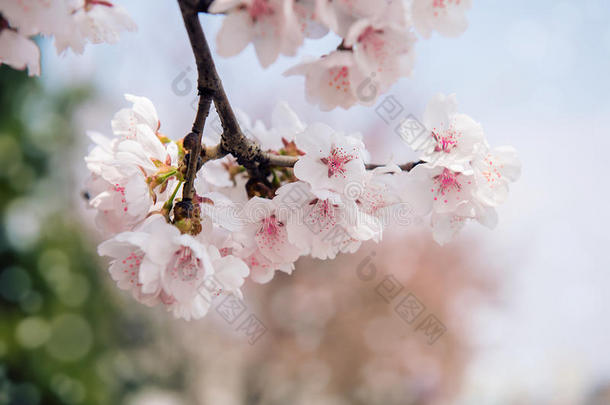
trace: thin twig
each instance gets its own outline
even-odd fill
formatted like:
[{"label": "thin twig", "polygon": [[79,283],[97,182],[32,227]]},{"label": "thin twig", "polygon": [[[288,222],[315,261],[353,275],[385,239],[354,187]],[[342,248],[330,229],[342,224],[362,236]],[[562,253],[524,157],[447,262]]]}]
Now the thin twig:
[{"label": "thin twig", "polygon": [[185,183],[183,189],[183,200],[188,201],[192,200],[195,194],[194,183],[198,167],[199,159],[201,152],[201,141],[203,129],[208,115],[211,104],[211,94],[201,91],[205,84],[209,84],[210,79],[204,74],[207,68],[205,59],[200,56],[205,53],[201,52],[202,45],[207,47],[207,43],[202,44],[198,36],[197,28],[202,32],[198,17],[197,11],[193,4],[184,0],[178,0],[184,22],[195,57],[198,73],[199,102],[195,120],[193,124],[192,131],[196,136],[195,142],[191,145],[189,162],[185,176]]}]

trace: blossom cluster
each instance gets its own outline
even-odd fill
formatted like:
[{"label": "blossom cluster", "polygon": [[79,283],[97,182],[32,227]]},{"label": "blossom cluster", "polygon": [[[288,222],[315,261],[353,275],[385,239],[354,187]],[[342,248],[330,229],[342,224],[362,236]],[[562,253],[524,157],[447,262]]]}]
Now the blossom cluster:
[{"label": "blossom cluster", "polygon": [[416,138],[406,139],[415,150],[421,151],[421,162],[408,172],[393,163],[367,171],[368,154],[359,134],[347,134],[320,123],[306,124],[283,102],[273,110],[271,129],[257,121],[254,125],[245,114],[239,113],[240,123],[247,135],[269,153],[299,157],[293,168],[272,167],[267,188],[254,190],[248,187],[248,175],[231,155],[204,163],[195,181],[194,218],[186,222],[176,215],[189,156],[181,141],[173,141],[160,132],[160,123],[154,105],[146,98],[126,95],[133,106],[119,111],[112,120],[113,138],[90,132],[94,146],[86,158],[91,175],[87,188],[90,206],[96,210],[96,223],[110,238],[99,246],[99,253],[111,258],[110,273],[120,288],[130,290],[136,299],[148,305],[163,304],[178,317],[188,319],[204,317],[216,295],[229,294],[241,295],[240,288],[246,278],[259,283],[269,282],[277,271],[292,273],[296,260],[305,255],[320,259],[333,259],[340,253],[354,253],[364,241],[380,241],[385,227],[390,224],[408,225],[429,214],[434,237],[440,244],[449,241],[468,219],[476,220],[487,226],[496,224],[495,207],[506,199],[509,183],[518,177],[519,165],[512,147],[490,148],[485,139],[482,127],[468,116],[456,112],[455,97],[438,95],[430,103],[422,119],[426,129]]},{"label": "blossom cluster", "polygon": [[491,229],[497,225],[496,207],[503,203],[508,196],[509,184],[520,177],[521,165],[515,149],[510,146],[490,147],[486,139],[481,125],[468,116],[457,112],[457,104],[455,95],[437,95],[429,103],[423,117],[423,131],[416,135],[407,135],[402,137],[415,150],[421,152],[420,160],[426,163],[416,166],[406,177],[402,187],[403,196],[421,215],[431,213],[431,223],[434,239],[441,244],[450,241],[468,220],[475,220]]},{"label": "blossom cluster", "polygon": [[38,35],[54,36],[57,52],[61,53],[68,49],[72,49],[75,53],[82,54],[87,43],[117,43],[121,31],[136,31],[136,26],[123,8],[108,0],[10,0],[0,2],[0,64],[5,63],[16,69],[22,70],[27,67],[29,76],[40,75],[40,50],[31,37]]},{"label": "blossom cluster", "polygon": [[356,104],[372,105],[379,94],[387,91],[399,78],[409,76],[412,72],[415,58],[414,47],[417,39],[415,32],[427,39],[434,30],[442,35],[452,37],[461,34],[467,27],[465,13],[471,6],[471,0],[215,0],[208,11],[215,13],[225,13],[226,17],[217,36],[217,50],[220,55],[229,57],[239,53],[251,42],[262,66],[267,67],[281,55],[294,56],[306,38],[321,38],[331,31],[342,39],[337,49],[321,57],[306,61],[288,70],[285,75],[301,75],[305,77],[307,99],[325,110],[341,107],[346,109]]}]

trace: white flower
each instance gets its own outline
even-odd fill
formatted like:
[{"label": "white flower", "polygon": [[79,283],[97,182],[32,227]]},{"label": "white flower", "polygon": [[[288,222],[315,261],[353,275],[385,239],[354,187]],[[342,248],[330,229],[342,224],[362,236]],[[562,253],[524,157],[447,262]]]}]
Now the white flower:
[{"label": "white flower", "polygon": [[249,271],[245,263],[234,256],[221,256],[217,248],[189,235],[181,234],[177,228],[167,223],[162,216],[155,216],[148,224],[149,239],[143,250],[145,254],[141,264],[140,279],[143,293],[163,289],[162,301],[176,317],[188,320],[202,318],[207,312],[214,296],[225,293],[235,294],[241,298],[240,288]]},{"label": "white flower", "polygon": [[103,233],[112,234],[132,229],[140,220],[144,219],[142,212],[134,213],[127,201],[125,193],[125,188],[118,183],[112,183],[95,174],[92,174],[86,185],[87,192],[90,196],[89,205],[97,211],[95,220],[98,227]]},{"label": "white flower", "polygon": [[284,73],[286,76],[297,75],[305,76],[306,95],[308,102],[319,105],[321,109],[327,111],[339,107],[346,109],[360,102],[366,104],[375,100],[366,96],[360,98],[358,89],[361,94],[368,85],[367,78],[356,62],[352,51],[336,51],[310,62],[305,62],[290,69]]},{"label": "white flower", "polygon": [[267,283],[273,279],[276,270],[279,270],[288,274],[291,274],[294,269],[294,263],[275,264],[266,258],[261,252],[257,250],[252,253],[244,259],[250,270],[250,277],[254,282],[262,284]]},{"label": "white flower", "polygon": [[476,185],[474,176],[452,171],[443,167],[432,167],[426,164],[420,164],[413,168],[409,174],[412,177],[423,186],[414,196],[410,196],[411,199],[419,199],[423,201],[414,203],[414,206],[419,207],[427,205],[432,206],[433,212],[440,213],[448,213],[455,212],[460,205],[473,200],[473,195]]},{"label": "white flower", "polygon": [[352,241],[365,241],[379,236],[381,232],[381,224],[372,217],[358,210],[355,201],[335,202],[328,199],[321,199],[312,194],[309,184],[300,181],[293,183],[287,184],[278,189],[274,201],[278,207],[277,211],[286,225],[289,242],[304,249],[304,253],[320,259],[333,259],[341,251],[345,251],[347,245],[351,245]]},{"label": "white flower", "polygon": [[345,46],[353,48],[354,56],[362,72],[367,74],[378,88],[372,97],[388,90],[399,78],[409,76],[412,70],[415,57],[414,53],[415,35],[409,31],[401,24],[389,22],[385,19],[361,19],[352,24],[345,39]]},{"label": "white flower", "polygon": [[392,163],[366,172],[363,188],[353,190],[357,195],[355,201],[360,211],[375,218],[384,226],[391,224],[406,225],[410,225],[416,210],[401,198],[400,181],[401,169]]},{"label": "white flower", "polygon": [[227,156],[221,159],[207,161],[202,167],[195,180],[195,188],[200,193],[215,191],[227,188],[232,188],[235,186],[231,179],[230,175],[227,168],[234,159],[232,156]]},{"label": "white flower", "polygon": [[426,38],[431,36],[432,31],[438,31],[442,36],[453,37],[458,36],[464,32],[468,25],[465,14],[471,7],[471,0],[412,0],[411,12],[414,24],[419,34]]},{"label": "white flower", "polygon": [[[267,150],[278,151],[284,147],[284,141],[293,141],[296,135],[304,131],[306,127],[297,114],[286,102],[281,101],[273,108],[271,116],[271,127],[267,128],[263,122],[259,120],[254,121],[244,112],[236,107],[235,113],[243,133],[249,138],[258,143],[263,150]],[[218,143],[221,139],[218,137],[210,137],[212,142]]]},{"label": "white flower", "polygon": [[164,200],[177,184],[173,177],[176,173],[178,161],[178,149],[174,142],[163,144],[155,132],[159,122],[154,108],[148,99],[127,95],[127,99],[134,102],[133,108],[119,111],[113,120],[114,138],[109,138],[94,132],[88,133],[95,146],[85,159],[88,168],[93,175],[87,190],[91,196],[90,205],[98,211],[96,222],[101,228],[110,232],[118,232],[132,229],[137,223],[145,218],[159,200]]},{"label": "white flower", "polygon": [[142,284],[140,281],[140,269],[145,255],[142,249],[148,241],[149,234],[144,232],[126,232],[117,235],[111,239],[106,241],[99,245],[97,253],[101,256],[108,256],[112,258],[109,269],[111,276],[121,290],[129,290],[136,300],[149,306],[153,306],[159,302],[160,288],[153,289],[146,293],[142,292]]},{"label": "white flower", "polygon": [[269,138],[261,142],[261,145],[266,149],[278,150],[284,146],[281,140],[294,141],[297,134],[301,133],[306,129],[306,125],[302,122],[297,114],[287,103],[282,101],[278,103],[272,111],[271,122],[271,126]]},{"label": "white flower", "polygon": [[137,30],[137,26],[128,15],[125,9],[106,0],[80,0],[71,2],[71,10],[70,14],[71,18],[69,29],[53,32],[56,40],[55,44],[59,54],[70,47],[75,53],[82,54],[85,46],[89,42],[94,44],[105,43],[115,44],[120,39],[120,32],[125,31],[133,32]]},{"label": "white flower", "polygon": [[346,192],[346,188],[359,186],[364,183],[365,167],[363,160],[364,146],[361,140],[335,131],[331,128],[323,124],[312,124],[303,133],[298,135],[296,140],[297,146],[306,153],[297,162],[294,167],[294,173],[297,178],[310,184],[313,192],[318,198],[325,199],[332,198],[335,202],[342,196],[348,199],[355,199]]},{"label": "white flower", "polygon": [[457,113],[457,102],[454,94],[447,96],[439,94],[430,101],[424,113],[423,123],[427,131],[418,136],[407,140],[414,149],[423,151],[421,159],[434,165],[446,167],[454,171],[467,172],[472,172],[470,163],[478,152],[484,147],[485,137],[481,125],[465,114]]},{"label": "white flower", "polygon": [[477,185],[475,196],[483,203],[490,206],[497,206],[505,201],[508,195],[508,183],[516,181],[520,177],[521,165],[515,149],[509,146],[502,146],[480,153],[473,162],[474,172]]},{"label": "white flower", "polygon": [[251,41],[254,45],[257,56],[262,66],[267,67],[276,60],[279,54],[293,56],[303,41],[303,36],[292,7],[293,0],[217,0],[208,8],[211,13],[227,13],[217,37],[217,51],[222,56],[229,57],[240,53]]},{"label": "white flower", "polygon": [[[23,70],[27,67],[29,76],[36,76],[40,75],[40,51],[37,45],[31,40],[8,28],[2,28],[0,25],[0,64],[6,64],[18,70]],[[0,16],[0,24],[3,23]]]},{"label": "white flower", "polygon": [[442,245],[452,240],[468,221],[475,220],[490,229],[494,228],[497,224],[497,211],[492,207],[488,207],[473,201],[459,206],[456,212],[448,213],[438,213],[434,212],[431,217],[431,224],[434,241]]},{"label": "white flower", "polygon": [[234,239],[245,247],[237,255],[247,260],[254,254],[254,258],[264,257],[264,264],[268,271],[275,270],[291,271],[294,263],[302,253],[303,249],[293,244],[289,241],[285,223],[276,210],[276,201],[254,197],[243,206],[240,216],[244,225],[242,230],[234,234]]},{"label": "white flower", "polygon": [[7,18],[11,25],[16,28],[24,35],[29,36],[39,34],[56,37],[55,43],[58,54],[71,47],[75,53],[82,53],[86,44],[90,42],[95,44],[104,42],[109,43],[117,43],[121,31],[135,31],[137,27],[123,8],[107,0],[20,0],[18,1],[6,1],[0,4],[0,12]]},{"label": "white flower", "polygon": [[[196,197],[201,201],[200,206],[202,220],[204,223],[208,222],[216,227],[219,227],[227,231],[235,232],[241,230],[243,222],[239,216],[239,211],[237,206],[231,199],[220,192],[211,191],[213,192],[203,193]],[[206,235],[207,240],[211,240],[217,235]],[[215,243],[217,247],[223,243]]]},{"label": "white flower", "polygon": [[129,94],[124,94],[125,99],[133,104],[131,108],[125,108],[118,111],[114,116],[111,122],[113,133],[122,139],[135,139],[138,125],[146,125],[153,133],[157,133],[161,125],[157,113],[156,109],[151,101],[145,97],[140,97]]},{"label": "white flower", "polygon": [[[319,18],[341,37],[345,37],[351,25],[358,19],[371,17],[378,13],[385,8],[388,2],[383,3],[369,0],[317,0],[317,12]],[[398,3],[396,0],[394,3]]]}]

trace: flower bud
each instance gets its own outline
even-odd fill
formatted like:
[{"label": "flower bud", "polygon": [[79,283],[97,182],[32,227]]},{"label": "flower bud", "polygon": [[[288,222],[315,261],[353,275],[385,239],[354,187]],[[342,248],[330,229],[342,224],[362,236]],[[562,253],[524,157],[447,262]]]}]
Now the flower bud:
[{"label": "flower bud", "polygon": [[193,214],[194,207],[193,206],[192,201],[188,200],[178,201],[174,206],[174,219],[176,222],[183,219],[192,218]]}]

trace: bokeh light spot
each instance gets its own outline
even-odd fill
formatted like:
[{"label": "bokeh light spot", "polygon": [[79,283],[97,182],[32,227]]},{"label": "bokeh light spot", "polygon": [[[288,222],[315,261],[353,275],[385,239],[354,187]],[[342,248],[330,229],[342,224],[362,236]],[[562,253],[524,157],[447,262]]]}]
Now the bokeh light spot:
[{"label": "bokeh light spot", "polygon": [[17,342],[23,347],[27,349],[33,349],[43,345],[49,338],[50,334],[50,328],[47,321],[38,317],[28,317],[23,320],[17,325],[15,335]]},{"label": "bokeh light spot", "polygon": [[91,328],[89,324],[83,317],[73,314],[63,314],[55,318],[51,324],[51,337],[46,345],[47,350],[51,356],[62,361],[75,361],[80,359],[86,355],[91,348],[93,341],[93,337]]}]

